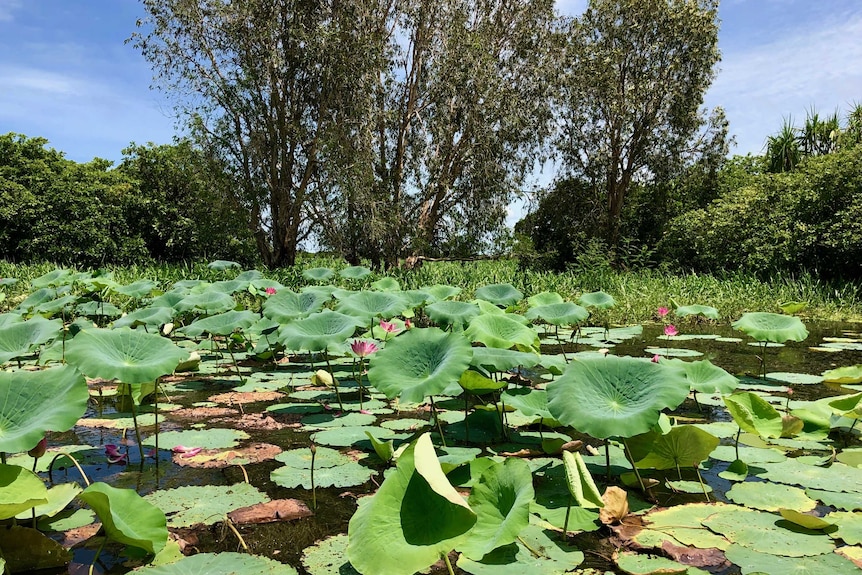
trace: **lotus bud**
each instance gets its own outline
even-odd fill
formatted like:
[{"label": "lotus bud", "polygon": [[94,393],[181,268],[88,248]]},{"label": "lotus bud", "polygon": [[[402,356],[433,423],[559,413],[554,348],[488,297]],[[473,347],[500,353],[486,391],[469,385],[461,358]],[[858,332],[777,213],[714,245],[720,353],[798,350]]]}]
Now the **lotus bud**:
[{"label": "lotus bud", "polygon": [[316,445],[312,440],[309,447],[312,454],[313,455],[317,454],[316,453]]},{"label": "lotus bud", "polygon": [[37,445],[28,451],[28,455],[34,458],[38,458],[42,457],[45,453],[47,449],[47,440],[44,436],[37,444]]}]

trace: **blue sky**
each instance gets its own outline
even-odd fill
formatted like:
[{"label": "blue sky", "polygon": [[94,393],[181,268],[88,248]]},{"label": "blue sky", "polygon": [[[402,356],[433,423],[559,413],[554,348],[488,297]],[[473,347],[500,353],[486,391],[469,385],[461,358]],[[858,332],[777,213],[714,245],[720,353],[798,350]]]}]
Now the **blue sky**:
[{"label": "blue sky", "polygon": [[[152,71],[136,50],[123,42],[135,29],[135,20],[145,15],[138,0],[0,0],[0,133],[14,132],[47,138],[51,145],[75,161],[87,161],[97,156],[117,161],[128,142],[169,143],[176,130],[169,101],[163,94],[149,89]],[[724,106],[737,142],[735,153],[760,153],[766,137],[779,129],[785,117],[790,116],[801,122],[812,105],[822,114],[838,109],[843,115],[854,102],[862,102],[862,0],[722,0],[720,7],[722,60],[716,80],[707,95],[707,106]],[[557,0],[559,11],[575,16],[583,10],[587,0]]]}]

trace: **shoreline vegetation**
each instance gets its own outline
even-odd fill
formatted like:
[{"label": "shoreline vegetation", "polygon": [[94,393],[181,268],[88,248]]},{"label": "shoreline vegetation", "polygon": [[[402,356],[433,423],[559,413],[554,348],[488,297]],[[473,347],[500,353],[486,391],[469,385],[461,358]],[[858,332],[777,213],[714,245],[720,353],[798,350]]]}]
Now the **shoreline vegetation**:
[{"label": "shoreline vegetation", "polygon": [[[629,324],[653,320],[656,308],[663,306],[702,304],[718,308],[720,315],[719,323],[727,323],[750,311],[780,311],[780,306],[794,301],[806,305],[796,314],[806,321],[862,322],[862,286],[849,281],[828,282],[811,275],[760,278],[744,273],[703,274],[699,273],[675,273],[649,269],[618,272],[607,265],[559,273],[534,271],[520,267],[516,258],[473,262],[428,262],[415,270],[393,269],[385,273],[373,273],[360,281],[343,279],[336,275],[331,283],[357,289],[385,276],[394,277],[405,291],[437,284],[453,285],[464,289],[457,299],[470,300],[478,287],[494,283],[510,283],[524,292],[526,297],[545,291],[556,291],[566,300],[575,301],[581,294],[601,290],[614,297],[617,306],[605,311],[611,324]],[[114,281],[126,284],[142,278],[154,280],[164,292],[175,282],[186,279],[213,281],[231,279],[243,270],[239,266],[219,271],[202,262],[182,265],[108,266],[92,273],[112,274]],[[0,282],[0,312],[11,309],[31,292],[30,281],[61,266],[48,263],[16,264],[0,261],[0,280],[13,277],[17,282]],[[273,279],[294,290],[307,283],[302,278],[303,270],[318,267],[328,267],[336,271],[349,265],[339,259],[307,255],[294,266],[261,271],[265,277]],[[122,309],[125,302],[113,295],[106,298]],[[85,270],[69,267],[73,272]]]}]

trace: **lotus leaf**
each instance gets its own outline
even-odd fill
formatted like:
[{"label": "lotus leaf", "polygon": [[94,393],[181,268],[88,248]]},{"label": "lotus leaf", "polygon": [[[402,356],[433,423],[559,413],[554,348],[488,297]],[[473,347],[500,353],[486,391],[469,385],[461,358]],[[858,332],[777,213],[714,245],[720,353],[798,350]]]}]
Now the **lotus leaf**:
[{"label": "lotus leaf", "polygon": [[426,314],[437,324],[445,327],[454,326],[461,328],[466,325],[474,318],[479,315],[480,311],[476,304],[464,302],[444,300],[440,300],[432,304],[428,305],[425,309]]},{"label": "lotus leaf", "polygon": [[620,437],[629,437],[648,431],[658,420],[661,409],[677,407],[688,395],[688,382],[682,369],[676,366],[627,357],[608,356],[603,358],[587,359],[572,362],[561,377],[547,386],[549,411],[556,420],[597,438]]},{"label": "lotus leaf", "polygon": [[448,481],[442,471],[428,434],[423,434],[400,455],[395,471],[388,476],[374,496],[359,500],[359,506],[349,523],[348,557],[354,568],[365,575],[410,575],[431,565],[466,539],[468,533],[476,522],[476,515]]},{"label": "lotus leaf", "polygon": [[846,396],[831,400],[828,404],[835,414],[844,417],[852,419],[862,419],[862,393]]},{"label": "lotus leaf", "polygon": [[506,283],[500,283],[496,284],[491,284],[480,287],[475,290],[475,297],[500,306],[507,307],[516,304],[524,298],[523,293],[510,284]]},{"label": "lotus leaf", "polygon": [[732,392],[739,384],[739,380],[735,377],[723,369],[713,364],[708,360],[697,361],[681,363],[685,370],[686,377],[692,390],[704,393],[719,393],[723,394]]},{"label": "lotus leaf", "polygon": [[315,464],[314,477],[314,482],[311,481],[311,469],[292,467],[287,465],[273,470],[270,476],[272,481],[278,485],[287,488],[301,487],[305,489],[312,489],[312,487],[351,487],[365,483],[375,474],[375,470],[361,465],[345,456],[341,456],[345,459],[334,466],[329,466],[318,468]]},{"label": "lotus leaf", "polygon": [[696,465],[707,459],[720,442],[719,438],[699,428],[688,425],[674,426],[669,433],[658,436],[653,443],[648,454],[637,462],[638,468],[653,468],[661,470],[689,467]]},{"label": "lotus leaf", "polygon": [[236,301],[229,295],[221,292],[213,291],[208,291],[203,293],[187,295],[173,305],[174,308],[181,312],[186,312],[188,311],[196,313],[213,314],[221,313],[236,308]]},{"label": "lotus leaf", "polygon": [[70,284],[73,280],[73,274],[72,270],[62,269],[55,269],[31,280],[30,283],[32,287],[37,289],[44,288],[51,286],[55,287]]},{"label": "lotus leaf", "polygon": [[228,335],[238,330],[244,330],[248,328],[260,318],[251,311],[246,310],[238,311],[232,310],[226,312],[198,319],[180,330],[188,336],[196,337],[206,333],[214,335]]},{"label": "lotus leaf", "polygon": [[608,294],[602,291],[597,291],[595,292],[587,293],[580,296],[578,303],[585,307],[593,307],[599,309],[607,309],[616,305],[614,298]]},{"label": "lotus leaf", "polygon": [[371,384],[391,399],[399,395],[403,402],[421,402],[426,396],[438,394],[451,384],[457,383],[462,374],[468,369],[472,353],[472,348],[468,340],[459,333],[447,333],[437,328],[416,329],[411,330],[392,340],[380,351],[371,356],[368,378]]},{"label": "lotus leaf", "polygon": [[302,272],[302,277],[307,280],[318,282],[327,281],[334,277],[335,273],[332,269],[325,267],[316,267],[314,268],[307,269]]},{"label": "lotus leaf", "polygon": [[734,420],[744,431],[765,437],[781,437],[783,425],[781,414],[767,402],[759,396],[751,392],[741,392],[723,398],[726,405]]},{"label": "lotus leaf", "polygon": [[162,565],[152,565],[139,568],[134,572],[149,575],[296,575],[297,571],[289,565],[272,560],[262,556],[242,553],[222,552],[224,553],[200,553],[195,555],[184,557],[178,561]]},{"label": "lotus leaf", "polygon": [[30,320],[19,322],[12,322],[4,326],[0,326],[0,364],[28,355],[32,352],[33,347],[46,343],[59,335],[63,323],[59,320],[48,320],[38,316]]},{"label": "lotus leaf", "polygon": [[0,464],[0,521],[14,517],[20,513],[39,505],[44,505],[48,503],[48,491],[41,479],[32,472],[22,467],[15,465]]},{"label": "lotus leaf", "polygon": [[4,569],[4,573],[21,573],[47,569],[54,571],[58,568],[64,567],[72,560],[72,554],[61,545],[35,529],[21,526],[4,526],[3,536],[0,540],[0,569]]},{"label": "lotus leaf", "polygon": [[793,556],[787,557],[754,550],[741,545],[731,545],[726,552],[727,559],[741,568],[743,574],[748,575],[764,574],[773,575],[782,575],[786,574],[801,575],[858,575],[859,569],[853,562],[835,553],[827,552],[815,555],[802,557]]},{"label": "lotus leaf", "polygon": [[269,501],[266,495],[248,483],[239,483],[233,485],[187,486],[171,489],[155,491],[143,498],[160,509],[169,517],[168,527],[185,527],[197,524],[211,525],[223,520],[226,514],[235,509]]},{"label": "lotus leaf", "polygon": [[835,539],[841,540],[848,545],[859,545],[862,541],[862,514],[850,512],[832,512],[826,518],[837,526],[837,530],[833,531],[829,531],[829,536]]},{"label": "lotus leaf", "polygon": [[54,299],[59,296],[57,290],[49,288],[41,288],[32,293],[23,300],[15,309],[18,312],[26,313],[39,305]]},{"label": "lotus leaf", "polygon": [[380,427],[339,427],[313,433],[313,441],[318,444],[327,445],[337,447],[347,447],[363,441],[367,441],[367,433],[373,434],[378,440],[388,438],[396,435],[392,430]]},{"label": "lotus leaf", "polygon": [[862,383],[862,365],[854,365],[852,366],[846,366],[826,371],[822,374],[825,382],[830,383],[849,384]]},{"label": "lotus leaf", "polygon": [[119,294],[125,295],[135,299],[139,299],[149,295],[158,285],[156,282],[148,279],[140,279],[132,283],[124,286],[115,286],[113,290],[114,291]]},{"label": "lotus leaf", "polygon": [[563,297],[558,292],[545,291],[533,295],[527,298],[529,306],[532,308],[546,305],[563,303],[564,301]]},{"label": "lotus leaf", "polygon": [[385,291],[389,292],[396,291],[401,291],[401,286],[399,282],[394,278],[387,276],[379,279],[371,283],[371,287],[376,290],[381,291]]},{"label": "lotus leaf", "polygon": [[389,319],[403,312],[407,306],[405,299],[399,295],[394,293],[362,290],[349,295],[341,300],[335,311],[358,318],[364,327],[370,326],[375,318]]},{"label": "lotus leaf", "polygon": [[[179,431],[172,431],[160,433],[158,438],[160,449],[172,449],[178,446],[200,447],[206,449],[219,449],[235,447],[241,441],[249,438],[248,434],[244,431],[233,429],[211,428],[207,429],[191,429]],[[152,436],[144,440],[144,444],[153,446],[156,438]]]},{"label": "lotus leaf", "polygon": [[547,391],[539,389],[518,388],[516,389],[507,390],[501,394],[501,399],[507,407],[513,408],[528,416],[536,416],[548,420],[554,420],[548,409],[548,402]]},{"label": "lotus leaf", "polygon": [[44,437],[46,431],[65,431],[74,426],[78,419],[84,415],[89,395],[84,377],[70,365],[39,371],[0,372],[0,452],[14,453],[31,449]]},{"label": "lotus leaf", "polygon": [[817,502],[808,497],[802,489],[794,487],[765,482],[746,482],[734,485],[726,494],[727,498],[741,505],[748,507],[765,511],[777,511],[783,508],[787,508],[802,512],[814,510]]},{"label": "lotus leaf", "polygon": [[568,487],[571,494],[574,500],[579,506],[587,508],[600,508],[604,507],[604,502],[600,493],[580,453],[575,452],[563,451],[563,460]]},{"label": "lotus leaf", "polygon": [[360,575],[349,563],[346,554],[349,537],[345,534],[339,534],[325,539],[312,546],[305,549],[302,554],[302,565],[310,575]]},{"label": "lotus leaf", "polygon": [[90,506],[98,515],[107,536],[114,541],[142,549],[152,554],[158,553],[165,546],[168,536],[165,514],[157,507],[141,498],[134,490],[116,488],[101,482],[96,482],[87,487],[78,497]]},{"label": "lotus leaf", "polygon": [[694,304],[695,305],[681,306],[675,310],[675,315],[679,317],[685,317],[693,315],[701,315],[707,318],[716,320],[720,319],[720,314],[716,308],[709,306]]},{"label": "lotus leaf", "polygon": [[505,371],[519,367],[529,368],[537,365],[544,360],[542,356],[536,353],[524,352],[507,349],[492,348],[486,347],[477,347],[473,349],[473,357],[470,364],[476,367],[480,367],[490,371]]},{"label": "lotus leaf", "polygon": [[648,554],[643,554],[632,552],[623,552],[618,554],[616,558],[617,566],[625,573],[632,575],[706,575],[707,572],[691,567],[682,564],[664,557]]},{"label": "lotus leaf", "polygon": [[757,341],[764,342],[783,343],[787,341],[801,341],[808,337],[808,332],[801,320],[796,317],[766,312],[750,312],[744,314],[741,318],[731,324],[733,328],[742,331]]},{"label": "lotus leaf", "polygon": [[778,510],[782,518],[806,529],[817,530],[833,529],[834,524],[814,515],[808,514],[792,509],[781,508]]},{"label": "lotus leaf", "polygon": [[355,332],[357,327],[361,326],[362,322],[353,317],[329,310],[325,310],[299,320],[294,321],[283,327],[279,333],[279,338],[288,349],[296,351],[305,350],[312,352],[324,351],[330,346],[341,344]]},{"label": "lotus leaf", "polygon": [[648,528],[671,536],[680,543],[702,549],[714,548],[725,549],[730,544],[726,539],[706,529],[702,524],[703,520],[727,510],[735,509],[735,506],[718,503],[690,503],[667,508],[660,508],[645,515],[644,519]]},{"label": "lotus leaf", "polygon": [[263,313],[266,317],[283,324],[295,319],[306,317],[311,314],[320,311],[330,296],[319,291],[308,291],[298,294],[292,291],[285,289],[268,298],[263,306]]},{"label": "lotus leaf", "polygon": [[576,304],[569,302],[562,302],[564,303],[549,304],[533,307],[527,311],[526,317],[533,320],[540,319],[546,322],[557,326],[578,324],[584,320],[589,316],[589,312],[584,308]]},{"label": "lotus leaf", "polygon": [[484,314],[476,317],[471,321],[464,333],[471,341],[483,343],[487,347],[507,349],[517,345],[538,350],[540,346],[538,335],[535,330],[510,317],[511,314],[501,315],[492,315]]},{"label": "lotus leaf", "polygon": [[857,511],[862,510],[862,499],[857,492],[845,493],[808,488],[805,493],[810,497],[816,499],[826,505],[834,507],[838,509],[849,511]]},{"label": "lotus leaf", "polygon": [[813,385],[821,383],[824,381],[824,376],[802,373],[780,372],[771,372],[766,374],[767,379],[775,380],[796,385]]},{"label": "lotus leaf", "polygon": [[453,298],[460,294],[462,290],[462,288],[455,286],[439,284],[434,284],[436,285],[422,287],[421,290],[432,296],[432,302],[441,301]]},{"label": "lotus leaf", "polygon": [[832,541],[821,532],[808,530],[784,520],[778,515],[740,507],[708,517],[702,523],[714,532],[720,533],[732,542],[759,552],[790,557],[800,557],[818,555],[831,552],[834,548]]},{"label": "lotus leaf", "polygon": [[250,287],[250,282],[237,279],[232,280],[226,280],[218,281],[206,286],[206,291],[214,291],[229,294],[233,294],[240,291],[245,291]]},{"label": "lotus leaf", "polygon": [[495,391],[507,386],[509,382],[504,379],[495,381],[471,369],[467,369],[461,376],[459,380],[459,384],[464,390],[477,395],[481,395]]},{"label": "lotus leaf", "polygon": [[223,271],[227,269],[234,268],[239,268],[242,266],[238,263],[233,261],[225,260],[215,260],[215,261],[208,263],[207,266],[210,269],[218,271]]},{"label": "lotus leaf", "polygon": [[497,548],[479,561],[474,561],[461,554],[456,565],[462,570],[473,575],[522,575],[526,573],[533,575],[561,575],[572,572],[584,559],[583,553],[576,549],[560,543],[557,536],[534,525],[530,525],[523,530],[515,543]]},{"label": "lotus leaf", "polygon": [[340,277],[351,280],[360,280],[365,278],[371,274],[371,270],[366,267],[356,265],[358,266],[351,266],[341,269],[339,272]]},{"label": "lotus leaf", "polygon": [[66,360],[90,378],[115,379],[127,384],[136,384],[152,382],[163,375],[172,373],[179,363],[188,358],[188,352],[178,347],[169,340],[159,336],[124,327],[112,330],[100,329],[89,329],[81,332],[67,345]]},{"label": "lotus leaf", "polygon": [[76,483],[65,483],[55,485],[47,490],[46,496],[47,502],[42,504],[37,505],[33,508],[29,508],[15,516],[19,520],[28,520],[32,517],[52,517],[65,509],[70,502],[82,491],[81,487]]},{"label": "lotus leaf", "polygon": [[114,321],[113,328],[128,327],[132,328],[141,325],[156,327],[163,325],[172,321],[174,317],[174,310],[169,307],[148,307],[144,308],[140,308]]}]

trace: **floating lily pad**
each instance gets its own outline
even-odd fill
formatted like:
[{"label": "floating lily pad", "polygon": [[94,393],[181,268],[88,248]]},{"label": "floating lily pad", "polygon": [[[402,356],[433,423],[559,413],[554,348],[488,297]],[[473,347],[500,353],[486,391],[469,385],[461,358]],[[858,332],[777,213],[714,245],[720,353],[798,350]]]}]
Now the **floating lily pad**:
[{"label": "floating lily pad", "polygon": [[862,476],[857,469],[838,463],[834,463],[828,467],[821,467],[804,463],[797,458],[777,463],[764,463],[757,465],[765,470],[757,475],[769,481],[786,484],[797,485],[808,488],[836,491],[862,493]]},{"label": "floating lily pad", "polygon": [[647,527],[669,535],[682,544],[702,549],[715,548],[724,549],[730,544],[725,538],[712,532],[703,526],[702,521],[710,517],[734,508],[735,507],[721,503],[691,503],[688,504],[654,510],[644,516]]},{"label": "floating lily pad", "polygon": [[301,487],[305,489],[310,489],[314,486],[319,487],[336,487],[340,488],[360,485],[368,481],[376,472],[375,470],[364,466],[342,455],[343,460],[334,465],[317,468],[315,464],[314,481],[312,485],[310,469],[285,466],[272,470],[270,477],[273,482],[283,487],[290,488]]},{"label": "floating lily pad", "polygon": [[143,498],[163,511],[168,518],[168,527],[186,527],[198,524],[210,525],[223,521],[226,514],[232,510],[269,501],[268,497],[256,488],[246,483],[240,483],[233,485],[187,486],[171,489],[155,491]]},{"label": "floating lily pad", "polygon": [[741,568],[744,575],[766,574],[821,575],[858,575],[859,569],[849,560],[839,555],[829,552],[808,556],[780,556],[747,548],[741,545],[731,545],[726,552],[727,559]]},{"label": "floating lily pad", "polygon": [[[206,449],[221,449],[234,447],[241,441],[249,438],[248,434],[240,430],[232,429],[210,428],[211,429],[163,432],[159,434],[159,448],[164,449],[172,449],[177,446],[200,447]],[[148,445],[155,445],[155,436],[151,436],[142,442]]]},{"label": "floating lily pad", "polygon": [[360,575],[347,560],[348,535],[340,534],[325,539],[310,547],[306,548],[303,552],[301,561],[303,566],[310,575]]},{"label": "floating lily pad", "polygon": [[666,558],[654,555],[642,554],[630,552],[622,552],[616,557],[617,566],[626,573],[630,575],[657,575],[661,574],[674,575],[695,575],[695,573],[706,573],[698,569],[694,569]]},{"label": "floating lily pad", "polygon": [[322,428],[343,427],[354,427],[372,425],[376,419],[376,415],[353,412],[342,414],[323,413],[308,415],[302,418],[301,422],[304,430],[313,430]]},{"label": "floating lily pad", "polygon": [[522,575],[527,573],[531,575],[561,575],[571,572],[584,561],[584,553],[559,541],[559,536],[534,525],[529,525],[521,532],[516,542],[497,548],[479,561],[474,561],[461,554],[457,562],[458,568],[472,575]]},{"label": "floating lily pad", "polygon": [[831,538],[840,540],[849,545],[859,545],[862,541],[862,514],[850,512],[833,512],[828,515],[828,520],[837,526],[837,530],[828,532]]},{"label": "floating lily pad", "polygon": [[362,441],[367,441],[366,431],[378,439],[386,439],[396,435],[392,430],[380,427],[339,427],[316,432],[312,435],[313,439],[316,443],[336,447],[347,447]]},{"label": "floating lily pad", "polygon": [[808,497],[803,490],[795,487],[765,482],[747,482],[734,485],[726,494],[727,498],[741,505],[765,511],[777,511],[783,508],[787,508],[802,512],[813,510],[816,506],[816,502]]},{"label": "floating lily pad", "polygon": [[824,504],[839,509],[849,511],[857,511],[862,510],[862,497],[856,492],[849,493],[843,492],[837,492],[810,488],[805,490],[808,496],[818,500]]},{"label": "floating lily pad", "polygon": [[787,383],[798,385],[812,385],[821,383],[824,381],[824,377],[819,375],[800,373],[782,372],[771,372],[767,374],[767,378]]},{"label": "floating lily pad", "polygon": [[243,553],[226,553],[202,553],[182,558],[178,561],[164,565],[152,565],[139,568],[134,572],[146,575],[228,575],[296,575],[297,571],[289,565],[272,560],[262,556]]},{"label": "floating lily pad", "polygon": [[644,353],[651,356],[656,355],[667,357],[698,357],[703,356],[703,353],[699,351],[690,349],[671,347],[646,347]]},{"label": "floating lily pad", "polygon": [[735,508],[707,518],[702,522],[708,528],[723,535],[732,542],[749,548],[755,551],[788,557],[800,557],[818,555],[831,552],[834,548],[832,541],[821,532],[808,530],[783,520],[779,515],[743,508]]}]

